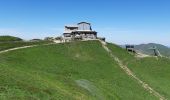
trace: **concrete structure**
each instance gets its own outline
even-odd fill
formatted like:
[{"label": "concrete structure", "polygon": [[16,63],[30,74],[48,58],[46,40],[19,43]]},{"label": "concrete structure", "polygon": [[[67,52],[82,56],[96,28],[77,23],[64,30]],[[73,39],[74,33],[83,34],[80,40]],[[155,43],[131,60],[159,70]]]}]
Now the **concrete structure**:
[{"label": "concrete structure", "polygon": [[161,53],[159,51],[156,46],[152,46],[154,47],[149,48],[149,50],[153,50],[154,56],[157,56],[162,57]]},{"label": "concrete structure", "polygon": [[133,53],[136,53],[135,48],[135,46],[133,45],[126,45],[126,50]]},{"label": "concrete structure", "polygon": [[66,26],[65,25],[65,30],[63,34],[63,38],[64,42],[68,42],[76,40],[92,40],[97,39],[97,32],[92,30],[91,24],[86,22],[81,22],[76,25]]}]

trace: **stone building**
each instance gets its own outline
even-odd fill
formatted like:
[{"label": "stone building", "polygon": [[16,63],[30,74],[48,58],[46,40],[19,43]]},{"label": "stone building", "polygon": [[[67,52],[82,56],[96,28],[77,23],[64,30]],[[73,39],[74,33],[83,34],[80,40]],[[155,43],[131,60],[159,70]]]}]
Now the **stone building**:
[{"label": "stone building", "polygon": [[64,43],[65,42],[69,42],[73,40],[92,40],[97,39],[97,32],[92,30],[91,24],[86,22],[81,22],[76,25],[65,26],[65,30],[63,34]]}]

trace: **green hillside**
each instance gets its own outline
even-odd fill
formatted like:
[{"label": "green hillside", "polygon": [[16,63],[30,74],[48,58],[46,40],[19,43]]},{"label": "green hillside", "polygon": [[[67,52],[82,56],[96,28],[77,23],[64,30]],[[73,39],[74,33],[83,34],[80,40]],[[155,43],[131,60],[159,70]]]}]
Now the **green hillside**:
[{"label": "green hillside", "polygon": [[17,37],[11,36],[0,36],[0,42],[4,42],[15,41],[22,41],[22,39]]},{"label": "green hillside", "polygon": [[[30,48],[13,51],[6,53],[0,54],[0,100],[155,100],[159,99],[152,95],[141,87],[136,81],[127,75],[109,55],[102,47],[100,42],[96,41],[90,41],[88,42],[77,42],[62,44],[56,44],[45,46],[41,46]],[[116,46],[110,44],[116,54],[123,53],[121,54],[127,53]],[[163,90],[156,88],[155,84],[155,89],[159,90],[163,93],[166,93],[168,97],[169,95],[168,89]],[[126,58],[133,58],[128,53],[124,55],[124,61],[129,60]],[[142,76],[141,72],[147,73],[147,71],[141,71],[138,75],[145,80],[148,79]],[[151,77],[149,79],[153,78],[152,80],[157,82],[157,78]],[[138,71],[135,65],[134,71],[137,73]],[[168,68],[167,66],[164,67]],[[161,79],[164,80],[164,78]]]},{"label": "green hillside", "polygon": [[124,64],[128,66],[137,76],[138,77],[147,83],[153,88],[161,94],[165,96],[165,97],[170,99],[170,79],[169,81],[170,73],[170,59],[162,58],[157,58],[159,59],[153,58],[135,58],[134,55],[129,54],[126,50],[123,49],[116,46],[117,45],[109,44],[109,48],[111,49],[113,54],[117,56],[118,58],[122,60]]},{"label": "green hillside", "polygon": [[19,47],[27,46],[32,45],[38,45],[51,43],[53,42],[41,40],[42,41],[24,41],[20,38],[12,36],[0,36],[0,51],[12,48]]},{"label": "green hillside", "polygon": [[24,46],[37,45],[46,44],[51,43],[53,43],[49,41],[45,41],[31,42],[20,41],[18,42],[0,42],[0,51],[12,48],[20,47]]}]

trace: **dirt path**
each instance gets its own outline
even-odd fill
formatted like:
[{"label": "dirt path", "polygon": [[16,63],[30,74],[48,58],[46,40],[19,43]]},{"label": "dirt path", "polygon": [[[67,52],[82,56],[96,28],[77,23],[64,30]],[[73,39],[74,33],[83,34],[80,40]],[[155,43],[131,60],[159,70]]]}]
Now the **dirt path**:
[{"label": "dirt path", "polygon": [[[133,78],[138,81],[139,85],[140,83],[142,87],[150,93],[157,97],[161,100],[166,100],[164,96],[163,96],[153,89],[147,84],[138,78],[127,66],[123,65],[122,61],[120,60],[119,59],[119,58],[114,55],[113,54],[109,48],[108,48],[106,43],[99,40],[102,44],[103,47],[110,55],[119,65],[127,74]],[[34,47],[39,46],[41,45],[32,45],[30,46],[26,46],[13,48],[1,51],[0,50],[0,54],[12,51],[21,49]],[[50,44],[43,44],[45,45],[58,44],[56,43],[52,43]]]},{"label": "dirt path", "polygon": [[152,88],[146,83],[138,78],[127,66],[123,64],[121,60],[113,54],[109,48],[108,48],[106,43],[101,41],[99,42],[101,42],[103,47],[110,55],[118,64],[121,68],[122,69],[126,72],[126,74],[134,79],[147,91],[155,96],[161,100],[166,100],[166,98]]},{"label": "dirt path", "polygon": [[139,52],[141,51],[136,50],[137,53],[135,57],[140,58],[152,57],[152,56]]},{"label": "dirt path", "polygon": [[[12,51],[22,49],[34,47],[40,46],[42,45],[29,45],[31,46],[26,46],[13,48],[1,51],[0,50],[0,54]],[[56,43],[51,43],[47,44],[42,44],[45,45],[58,44]]]}]

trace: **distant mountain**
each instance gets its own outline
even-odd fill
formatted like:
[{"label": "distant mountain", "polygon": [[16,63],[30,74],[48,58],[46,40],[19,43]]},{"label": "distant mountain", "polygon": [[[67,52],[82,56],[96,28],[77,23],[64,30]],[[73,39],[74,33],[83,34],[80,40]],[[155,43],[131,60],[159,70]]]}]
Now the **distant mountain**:
[{"label": "distant mountain", "polygon": [[137,45],[136,44],[135,49],[140,51],[141,52],[149,55],[153,55],[153,51],[148,48],[151,48],[155,46],[163,56],[167,56],[170,57],[170,48],[160,44],[152,43],[148,43],[150,44],[145,44]]}]

